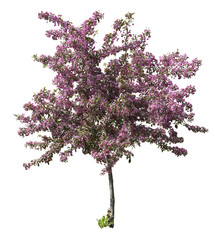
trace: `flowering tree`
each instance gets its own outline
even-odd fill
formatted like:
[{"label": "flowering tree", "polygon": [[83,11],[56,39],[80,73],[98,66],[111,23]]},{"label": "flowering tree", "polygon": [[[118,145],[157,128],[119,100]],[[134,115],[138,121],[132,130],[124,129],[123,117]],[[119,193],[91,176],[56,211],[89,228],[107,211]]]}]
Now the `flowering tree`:
[{"label": "flowering tree", "polygon": [[[126,148],[139,145],[143,142],[155,143],[163,151],[170,151],[178,156],[187,154],[187,150],[174,145],[184,142],[184,138],[178,136],[177,127],[181,125],[194,132],[207,132],[207,128],[191,125],[194,118],[192,104],[184,100],[191,94],[195,93],[195,87],[191,85],[181,89],[169,78],[190,78],[195,75],[202,62],[196,58],[189,62],[187,54],[181,55],[178,50],[170,54],[164,55],[157,60],[153,54],[145,51],[146,42],[150,37],[150,31],[147,29],[139,35],[130,33],[133,22],[133,13],[127,13],[124,19],[119,19],[114,22],[113,32],[105,35],[103,44],[99,49],[95,49],[95,42],[94,38],[97,33],[95,27],[103,17],[102,13],[95,11],[92,16],[77,28],[70,21],[64,21],[61,16],[42,12],[38,14],[39,18],[43,19],[58,25],[60,29],[46,31],[46,35],[54,40],[61,39],[60,45],[57,46],[55,56],[33,55],[34,60],[42,63],[44,67],[48,67],[57,73],[53,81],[56,88],[52,91],[45,88],[33,96],[32,102],[24,104],[24,110],[30,112],[29,116],[15,114],[17,120],[21,121],[26,126],[19,129],[18,134],[23,137],[42,131],[40,142],[26,141],[26,146],[39,150],[47,149],[45,153],[39,158],[23,164],[26,169],[44,162],[49,164],[55,153],[59,154],[61,162],[67,162],[69,156],[75,151],[81,147],[84,154],[90,154],[97,162],[105,166],[101,173],[103,175],[107,172],[109,177],[110,191],[110,208],[106,218],[98,220],[100,227],[109,226],[114,228],[114,195],[112,169],[118,160],[124,156],[131,162],[132,152]],[[109,57],[109,61],[104,64],[104,71],[101,67],[102,61]],[[48,132],[50,136],[43,133]]]}]

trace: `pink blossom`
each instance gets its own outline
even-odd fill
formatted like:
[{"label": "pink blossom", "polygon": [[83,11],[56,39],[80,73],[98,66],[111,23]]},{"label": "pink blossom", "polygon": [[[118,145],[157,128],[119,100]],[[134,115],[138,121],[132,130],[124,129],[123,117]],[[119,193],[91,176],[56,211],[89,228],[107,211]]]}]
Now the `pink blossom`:
[{"label": "pink blossom", "polygon": [[[26,126],[19,129],[18,134],[23,137],[40,132],[48,132],[52,136],[40,135],[41,141],[26,141],[26,147],[47,151],[40,158],[23,165],[26,170],[33,166],[38,166],[43,162],[49,164],[55,153],[59,154],[61,162],[67,162],[73,151],[82,148],[84,154],[90,154],[98,163],[106,165],[101,174],[112,171],[110,170],[123,155],[130,159],[133,153],[127,150],[128,147],[138,145],[142,142],[154,143],[163,151],[170,151],[177,156],[186,155],[188,150],[171,145],[181,143],[185,140],[177,134],[177,126],[181,125],[192,131],[205,133],[209,129],[189,124],[195,119],[191,103],[185,101],[191,94],[195,94],[196,90],[194,86],[190,85],[181,89],[175,84],[173,84],[172,79],[190,78],[195,75],[201,65],[201,61],[196,58],[190,61],[186,54],[180,54],[179,50],[162,56],[158,60],[152,53],[144,51],[151,34],[150,30],[146,28],[142,34],[132,34],[131,29],[134,14],[129,13],[125,15],[125,19],[117,19],[113,25],[113,32],[105,35],[101,48],[96,50],[94,36],[96,35],[95,28],[104,15],[96,10],[91,17],[82,23],[79,27],[75,27],[71,22],[62,20],[61,16],[46,12],[39,12],[38,17],[59,26],[60,30],[52,30],[46,31],[46,36],[54,40],[61,39],[61,44],[56,47],[56,53],[52,56],[42,54],[41,56],[34,55],[33,59],[56,72],[56,77],[52,80],[56,90],[51,91],[44,88],[34,95],[32,101],[25,104],[23,108],[29,115],[22,114],[14,116]],[[107,62],[104,70],[101,69],[101,62],[110,56],[116,56]],[[117,58],[118,53],[123,53]],[[67,146],[67,150],[62,149]]]}]

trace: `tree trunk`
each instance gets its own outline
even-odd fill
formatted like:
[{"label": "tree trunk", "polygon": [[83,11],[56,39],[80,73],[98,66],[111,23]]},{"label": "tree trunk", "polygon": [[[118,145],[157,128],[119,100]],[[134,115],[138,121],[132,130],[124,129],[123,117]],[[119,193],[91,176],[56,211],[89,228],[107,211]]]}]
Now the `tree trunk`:
[{"label": "tree trunk", "polygon": [[[109,174],[108,172],[109,180],[110,196],[110,211],[111,209],[110,217],[110,221],[113,221],[114,222],[114,206],[115,202],[114,193],[113,178],[112,173],[112,169],[110,169],[111,171]],[[114,223],[110,225],[108,226],[111,228],[115,227],[114,226]]]}]

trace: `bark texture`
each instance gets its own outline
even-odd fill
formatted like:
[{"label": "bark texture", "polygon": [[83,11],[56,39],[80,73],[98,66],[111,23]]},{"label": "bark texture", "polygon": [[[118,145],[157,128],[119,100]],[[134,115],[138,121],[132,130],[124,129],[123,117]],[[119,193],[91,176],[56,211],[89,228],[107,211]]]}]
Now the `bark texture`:
[{"label": "bark texture", "polygon": [[[112,168],[110,173],[108,173],[109,181],[110,197],[110,211],[111,209],[110,217],[110,221],[113,221],[114,222],[114,207],[115,203],[114,190],[113,179],[112,170]],[[114,227],[114,223],[110,225],[109,227],[112,228]]]}]

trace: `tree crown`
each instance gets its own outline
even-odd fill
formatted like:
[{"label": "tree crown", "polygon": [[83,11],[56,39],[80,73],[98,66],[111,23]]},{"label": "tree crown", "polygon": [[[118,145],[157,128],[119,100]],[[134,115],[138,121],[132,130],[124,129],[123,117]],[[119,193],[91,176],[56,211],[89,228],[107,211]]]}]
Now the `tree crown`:
[{"label": "tree crown", "polygon": [[[40,142],[27,141],[25,146],[39,150],[48,149],[40,158],[23,164],[26,169],[44,162],[49,164],[55,153],[59,154],[61,162],[66,162],[73,152],[82,147],[83,154],[91,154],[97,162],[106,165],[101,174],[108,172],[123,155],[130,161],[133,153],[126,148],[145,142],[154,143],[163,151],[170,151],[178,156],[187,154],[187,150],[171,145],[184,142],[183,137],[178,137],[177,126],[181,125],[194,132],[208,132],[207,128],[191,125],[194,118],[192,104],[184,100],[196,91],[195,87],[191,85],[181,89],[171,81],[171,78],[190,78],[195,75],[202,62],[196,58],[189,62],[187,54],[181,55],[178,50],[172,53],[164,55],[158,59],[151,53],[144,51],[151,34],[149,28],[139,35],[131,33],[134,13],[127,13],[124,19],[117,19],[113,25],[113,32],[106,34],[102,45],[99,49],[95,48],[95,36],[97,32],[95,28],[104,15],[97,11],[91,17],[78,27],[73,26],[72,22],[62,20],[61,15],[44,12],[39,13],[38,17],[60,26],[60,30],[52,30],[46,31],[46,36],[55,40],[62,40],[56,48],[55,56],[33,55],[34,61],[41,62],[44,67],[48,67],[57,73],[52,83],[57,87],[52,91],[43,88],[39,93],[34,94],[31,102],[24,104],[24,110],[30,112],[29,116],[16,114],[17,119],[26,125],[18,130],[18,134],[23,137],[39,132],[49,132],[52,136],[42,135],[37,135],[41,138]],[[109,57],[113,58],[103,65],[106,67],[102,71],[101,62]]]}]

